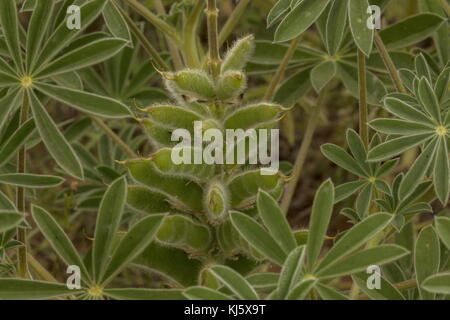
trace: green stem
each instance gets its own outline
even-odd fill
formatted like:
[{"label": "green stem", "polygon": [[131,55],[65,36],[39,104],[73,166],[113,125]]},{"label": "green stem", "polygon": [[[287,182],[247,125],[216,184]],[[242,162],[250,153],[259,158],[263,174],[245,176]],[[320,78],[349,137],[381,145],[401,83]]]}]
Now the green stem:
[{"label": "green stem", "polygon": [[319,121],[321,110],[326,103],[327,95],[327,90],[325,87],[320,93],[317,106],[313,110],[308,121],[307,127],[304,135],[302,144],[296,158],[293,170],[291,179],[283,196],[281,203],[281,210],[287,214],[288,210],[296,189],[303,167],[305,163],[308,152],[310,148],[315,131]]},{"label": "green stem", "polygon": [[276,89],[282,78],[289,63],[289,62],[292,58],[298,45],[299,39],[300,41],[300,36],[292,40],[289,47],[284,56],[274,76],[271,80],[264,96],[264,100],[267,101],[273,100],[272,99]]},{"label": "green stem", "polygon": [[129,5],[137,12],[157,28],[161,30],[164,34],[170,37],[177,45],[181,45],[181,41],[177,34],[176,29],[161,19],[159,17],[149,10],[143,5],[136,0],[126,0]]},{"label": "green stem", "polygon": [[359,132],[367,151],[369,144],[368,118],[367,93],[367,86],[366,63],[366,59],[364,53],[358,49],[358,70],[359,104]]},{"label": "green stem", "polygon": [[[27,246],[27,229],[19,227],[17,231],[17,240],[24,244],[18,250],[18,273],[21,278],[28,278]],[[26,159],[26,145],[24,144],[21,148],[18,153],[17,166],[17,173],[25,173]],[[25,212],[25,191],[23,187],[17,187],[16,192],[16,206],[19,212]],[[20,126],[28,120],[29,102],[28,92],[25,92],[23,98],[23,102],[21,110],[20,119]]]},{"label": "green stem", "polygon": [[191,14],[190,14],[184,27],[183,38],[184,45],[183,48],[183,53],[187,66],[193,68],[199,68],[200,64],[197,47],[197,29],[204,4],[204,1],[198,1]]},{"label": "green stem", "polygon": [[250,0],[240,0],[239,2],[227,20],[220,33],[218,43],[219,41],[219,48],[224,44],[226,40],[234,29],[245,11],[247,7],[250,2]]},{"label": "green stem", "polygon": [[386,67],[395,86],[398,92],[405,93],[406,93],[406,91],[401,81],[395,66],[381,38],[378,33],[379,32],[375,32],[374,39],[375,44]]},{"label": "green stem", "polygon": [[[183,68],[183,63],[178,49],[175,44],[175,42],[178,46],[182,46],[182,41],[180,40],[173,40],[170,36],[170,35],[166,33],[164,34],[166,41],[167,45],[169,49],[170,54],[172,58],[173,63],[176,70],[179,70]],[[158,13],[162,15],[166,15],[166,11],[163,4],[162,4],[161,0],[154,0],[154,2],[155,8]]]},{"label": "green stem", "polygon": [[161,57],[156,49],[150,43],[145,36],[128,15],[119,5],[118,7],[123,17],[126,21],[129,27],[135,35],[139,40],[144,49],[152,60],[156,66],[160,71],[169,71],[170,67],[166,63]]},{"label": "green stem", "polygon": [[218,36],[218,8],[217,10],[216,0],[207,0],[207,8],[206,10],[208,31],[209,51],[209,63],[211,70],[212,75],[215,80],[219,76],[220,70],[221,61],[219,53]]},{"label": "green stem", "polygon": [[128,156],[132,158],[137,158],[138,156],[134,151],[130,149],[128,145],[117,135],[100,119],[94,116],[91,116],[91,119],[116,143],[127,155]]}]

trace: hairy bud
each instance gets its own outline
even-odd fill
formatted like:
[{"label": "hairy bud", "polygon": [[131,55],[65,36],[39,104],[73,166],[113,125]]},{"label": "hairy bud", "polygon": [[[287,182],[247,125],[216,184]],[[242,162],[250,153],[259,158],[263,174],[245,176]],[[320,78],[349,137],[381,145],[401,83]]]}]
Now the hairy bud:
[{"label": "hairy bud", "polygon": [[173,73],[168,73],[164,74],[167,81],[168,87],[170,90],[175,91],[176,94],[180,94],[207,100],[212,99],[215,95],[215,90],[214,85],[212,81],[208,75],[202,70],[197,70],[188,69]]},{"label": "hairy bud", "polygon": [[242,70],[245,66],[250,58],[253,54],[254,50],[254,38],[253,34],[243,38],[237,41],[231,49],[227,53],[222,65],[221,72],[224,73],[229,70]]},{"label": "hairy bud", "polygon": [[220,224],[224,222],[228,216],[229,202],[228,190],[227,190],[226,186],[219,181],[214,181],[210,184],[209,184],[206,190],[206,195],[204,205],[207,215],[208,221],[212,224]]},{"label": "hairy bud", "polygon": [[218,99],[223,100],[228,100],[232,99],[236,97],[243,92],[246,86],[246,76],[240,71],[236,71],[230,70],[220,76],[218,80],[217,87],[217,95]]}]

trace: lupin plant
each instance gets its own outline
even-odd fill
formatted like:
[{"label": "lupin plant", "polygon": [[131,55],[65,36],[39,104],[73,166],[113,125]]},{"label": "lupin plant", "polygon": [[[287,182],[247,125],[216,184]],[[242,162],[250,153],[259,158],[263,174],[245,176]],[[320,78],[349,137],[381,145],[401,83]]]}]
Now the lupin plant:
[{"label": "lupin plant", "polygon": [[310,300],[444,300],[450,297],[450,193],[449,2],[437,0],[408,1],[407,10],[392,0],[280,0],[276,1],[224,0],[0,0],[0,299],[71,299]]}]

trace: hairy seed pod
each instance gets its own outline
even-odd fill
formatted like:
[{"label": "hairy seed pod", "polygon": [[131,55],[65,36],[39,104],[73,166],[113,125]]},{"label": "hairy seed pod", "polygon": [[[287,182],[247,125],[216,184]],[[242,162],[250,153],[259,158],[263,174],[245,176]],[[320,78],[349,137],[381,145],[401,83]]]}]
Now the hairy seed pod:
[{"label": "hairy seed pod", "polygon": [[253,34],[243,38],[237,41],[233,46],[227,53],[221,67],[221,72],[224,73],[229,70],[242,70],[245,66],[250,58],[253,54],[255,45],[254,44],[254,38]]},{"label": "hairy seed pod", "polygon": [[239,239],[240,237],[230,221],[229,220],[224,222],[224,223],[217,227],[216,231],[217,235],[217,239],[220,247],[225,254],[230,257],[235,255],[238,253],[240,244]]},{"label": "hairy seed pod", "polygon": [[228,217],[229,202],[228,189],[222,182],[218,181],[214,181],[207,186],[206,191],[204,202],[204,206],[207,216],[209,222],[215,225],[223,223]]},{"label": "hairy seed pod", "polygon": [[208,100],[213,98],[215,95],[215,90],[214,85],[210,77],[202,70],[187,69],[174,73],[164,74],[166,78],[169,90],[173,90],[176,92],[174,93],[190,96],[195,98]]},{"label": "hairy seed pod", "polygon": [[217,95],[218,99],[225,101],[235,98],[239,95],[245,90],[246,84],[246,78],[245,74],[240,71],[230,70],[221,75],[220,76],[217,83]]},{"label": "hairy seed pod", "polygon": [[145,112],[149,115],[152,120],[161,126],[164,126],[168,128],[176,129],[180,128],[185,129],[189,131],[193,131],[193,125],[194,121],[202,121],[202,116],[191,110],[182,107],[170,105],[157,105],[153,105],[144,109]]},{"label": "hairy seed pod", "polygon": [[278,120],[288,109],[275,104],[265,103],[257,103],[259,104],[248,105],[238,109],[227,116],[225,120],[225,129],[244,129],[253,128],[261,124]]},{"label": "hairy seed pod", "polygon": [[185,242],[189,232],[189,227],[187,219],[180,215],[172,215],[174,216],[169,216],[165,218],[157,234],[157,239],[162,242],[168,244],[178,246],[176,245],[181,245]]}]

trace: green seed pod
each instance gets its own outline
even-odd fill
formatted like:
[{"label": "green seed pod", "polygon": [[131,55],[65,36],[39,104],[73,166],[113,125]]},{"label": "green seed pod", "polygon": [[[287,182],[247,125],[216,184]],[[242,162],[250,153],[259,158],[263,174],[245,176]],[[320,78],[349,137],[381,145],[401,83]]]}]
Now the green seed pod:
[{"label": "green seed pod", "polygon": [[197,70],[188,69],[173,73],[175,74],[170,73],[164,74],[167,80],[168,89],[176,94],[180,94],[189,96],[194,97],[200,99],[208,100],[214,98],[215,94],[215,90],[214,85],[212,81],[208,75],[202,70]]},{"label": "green seed pod", "polygon": [[202,121],[202,116],[193,111],[187,109],[183,107],[176,106],[170,105],[154,105],[144,109],[149,115],[153,121],[157,122],[160,126],[164,126],[168,128],[178,129],[179,128],[185,129],[191,131],[193,130],[193,125],[194,121]]},{"label": "green seed pod", "polygon": [[148,119],[137,119],[141,124],[145,130],[151,141],[153,145],[157,148],[168,146],[172,146],[176,143],[170,140],[172,135],[169,129],[156,123],[152,120]]},{"label": "green seed pod", "polygon": [[[167,174],[179,177],[184,177],[199,182],[206,182],[214,176],[215,172],[215,165],[205,164],[206,163],[198,164],[194,163],[194,155],[197,149],[190,147],[184,147],[182,148],[174,149],[164,148],[159,150],[153,154],[150,160],[155,164],[157,168],[165,174]],[[173,153],[181,156],[187,155],[187,163],[174,164]]]},{"label": "green seed pod", "polygon": [[180,215],[172,215],[174,216],[169,216],[165,218],[157,234],[157,239],[162,242],[166,244],[174,245],[175,246],[179,246],[185,243],[187,237],[190,230],[189,229],[188,220],[184,217]]},{"label": "green seed pod", "polygon": [[239,95],[245,90],[246,84],[246,78],[245,74],[240,71],[236,71],[230,70],[220,76],[217,83],[217,95],[218,99],[225,101],[235,98]]},{"label": "green seed pod", "polygon": [[288,109],[275,104],[265,103],[258,103],[260,104],[249,105],[238,109],[227,116],[225,120],[225,129],[244,129],[254,128],[261,124],[269,122],[273,122],[279,119]]},{"label": "green seed pod", "polygon": [[255,45],[254,42],[254,38],[253,34],[243,38],[237,41],[233,46],[227,53],[221,67],[221,72],[224,73],[229,70],[242,70],[245,66],[253,54]]},{"label": "green seed pod", "polygon": [[213,181],[207,186],[205,196],[204,203],[204,207],[208,220],[212,224],[217,225],[222,223],[226,220],[228,216],[229,204],[229,199],[227,187],[220,181]]},{"label": "green seed pod", "polygon": [[150,214],[162,213],[169,212],[171,208],[165,196],[159,193],[142,186],[129,186],[127,196],[127,203],[133,208],[140,211]]},{"label": "green seed pod", "polygon": [[195,182],[189,179],[165,175],[158,170],[153,162],[146,159],[136,159],[122,163],[127,166],[133,178],[138,182],[148,187],[153,190],[157,190],[167,196],[169,202],[173,207],[184,211],[199,212],[202,210],[202,202],[203,190],[201,186]]}]

